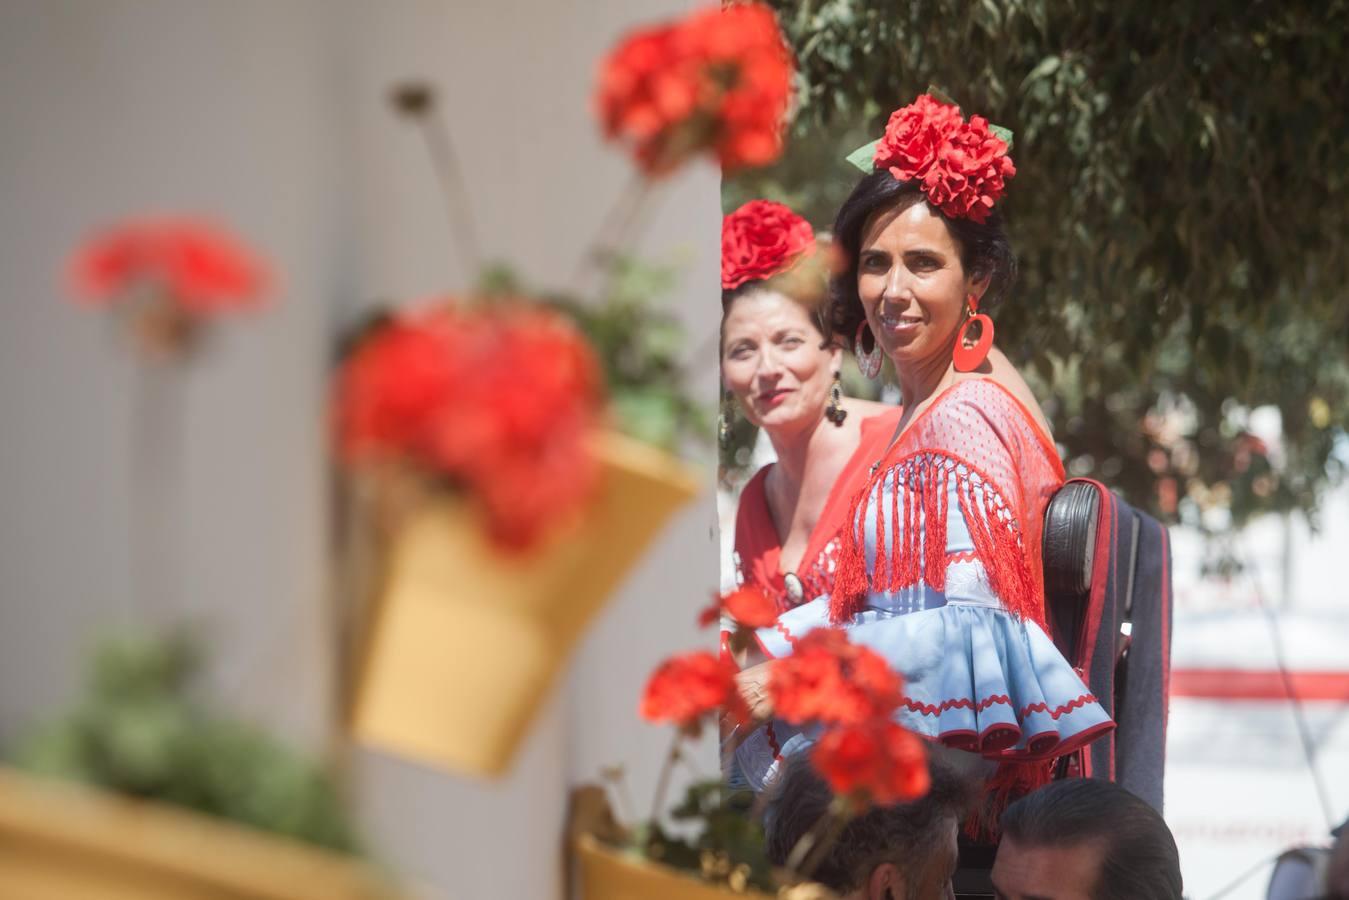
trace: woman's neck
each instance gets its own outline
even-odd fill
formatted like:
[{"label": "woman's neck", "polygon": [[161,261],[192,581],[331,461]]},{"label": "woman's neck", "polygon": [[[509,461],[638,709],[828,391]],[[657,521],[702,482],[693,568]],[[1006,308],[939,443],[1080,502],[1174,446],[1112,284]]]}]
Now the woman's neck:
[{"label": "woman's neck", "polygon": [[907,412],[915,410],[928,399],[954,381],[955,371],[949,357],[937,358],[931,362],[910,367],[896,367],[902,398],[902,404]]},{"label": "woman's neck", "polygon": [[818,422],[810,426],[806,433],[797,432],[789,436],[776,436],[770,433],[769,436],[777,457],[776,475],[780,488],[791,497],[796,497],[804,481],[809,462],[814,456],[819,454],[823,445],[827,443],[827,435]]}]

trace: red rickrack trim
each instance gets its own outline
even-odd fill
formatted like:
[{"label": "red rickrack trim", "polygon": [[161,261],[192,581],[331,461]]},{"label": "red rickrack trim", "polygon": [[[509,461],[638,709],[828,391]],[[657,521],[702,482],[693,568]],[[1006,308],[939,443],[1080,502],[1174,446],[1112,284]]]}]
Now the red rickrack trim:
[{"label": "red rickrack trim", "polygon": [[798,638],[791,634],[784,624],[779,620],[774,623],[775,630],[782,634],[789,644],[794,648],[798,642]]},{"label": "red rickrack trim", "polygon": [[[995,704],[1011,705],[1010,697],[1005,694],[989,696],[976,704],[971,698],[961,698],[944,701],[937,705],[927,704],[905,697],[902,702],[908,710],[925,715],[936,715],[947,710],[963,708],[978,712],[982,712]],[[1086,693],[1051,711],[1046,703],[1040,702],[1031,703],[1016,713],[1018,721],[1033,712],[1047,713],[1055,720],[1068,713],[1089,703],[1098,701],[1092,693]]]},{"label": "red rickrack trim", "polygon": [[765,726],[765,735],[776,760],[781,760],[781,748],[776,738],[776,735],[771,722]]},{"label": "red rickrack trim", "polygon": [[1096,702],[1097,698],[1093,694],[1087,693],[1058,707],[1051,711],[1044,702],[1030,704],[1017,714],[1019,719],[1032,712],[1042,712],[1047,713],[1055,720],[1066,714],[1091,702]]},{"label": "red rickrack trim", "polygon": [[950,709],[965,708],[980,713],[996,703],[1011,705],[1010,697],[1006,695],[994,695],[980,701],[977,705],[971,698],[962,698],[944,701],[938,705],[927,704],[905,697],[902,701],[905,707],[911,711],[920,713],[924,715],[935,715]]},{"label": "red rickrack trim", "polygon": [[965,562],[978,561],[978,556],[977,552],[973,550],[967,551],[952,551],[948,552],[948,564],[951,562]]}]

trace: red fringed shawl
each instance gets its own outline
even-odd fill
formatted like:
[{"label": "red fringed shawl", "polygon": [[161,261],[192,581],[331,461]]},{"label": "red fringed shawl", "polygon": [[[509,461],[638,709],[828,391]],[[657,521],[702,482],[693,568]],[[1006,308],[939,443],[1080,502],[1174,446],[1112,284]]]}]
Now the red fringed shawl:
[{"label": "red fringed shawl", "polygon": [[[803,600],[810,600],[829,591],[832,585],[841,535],[848,518],[852,495],[866,483],[871,463],[883,452],[897,424],[901,411],[897,408],[866,419],[861,423],[859,445],[841,472],[813,530],[796,572],[804,587]],[[784,611],[794,605],[788,598],[781,566],[781,540],[768,508],[764,485],[770,466],[765,466],[754,475],[741,493],[737,513],[734,549],[737,557],[737,574],[742,584],[756,586],[778,602],[779,609]]]},{"label": "red fringed shawl", "polygon": [[[1025,407],[1005,388],[990,379],[963,380],[944,391],[882,456],[865,487],[852,502],[848,528],[843,529],[829,616],[838,625],[865,608],[869,592],[894,592],[923,582],[936,591],[944,591],[947,564],[947,523],[952,483],[974,546],[974,554],[984,566],[991,588],[1009,612],[1045,627],[1041,554],[1042,523],[1046,504],[1064,480],[1064,470],[1053,445]],[[876,532],[875,564],[869,573],[866,563],[864,522],[873,521]],[[885,504],[890,505],[888,520],[901,523],[897,534],[885,534]],[[893,479],[895,490],[881,491],[876,487]]]}]

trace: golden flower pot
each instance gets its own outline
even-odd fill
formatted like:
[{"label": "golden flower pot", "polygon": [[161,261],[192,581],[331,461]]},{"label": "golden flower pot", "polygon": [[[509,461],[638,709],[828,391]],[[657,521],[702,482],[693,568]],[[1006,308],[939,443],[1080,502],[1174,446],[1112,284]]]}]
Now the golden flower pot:
[{"label": "golden flower pot", "polygon": [[596,440],[603,470],[594,500],[575,530],[523,555],[502,553],[488,541],[475,514],[463,500],[448,496],[425,503],[408,515],[392,541],[386,577],[356,688],[351,724],[355,737],[370,745],[461,773],[499,776],[508,766],[579,635],[675,511],[697,494],[697,481],[686,467],[651,447],[608,432]]},{"label": "golden flower pot", "polygon": [[28,900],[260,900],[391,900],[399,895],[366,865],[347,857],[165,805],[131,799],[92,788],[37,779],[12,770],[0,769],[0,897]]},{"label": "golden flower pot", "polygon": [[736,897],[745,900],[771,900],[770,895],[755,891],[736,893],[728,888],[699,880],[694,875],[623,853],[604,844],[592,835],[582,834],[576,838],[574,850],[577,864],[578,890],[575,900],[729,900]]}]

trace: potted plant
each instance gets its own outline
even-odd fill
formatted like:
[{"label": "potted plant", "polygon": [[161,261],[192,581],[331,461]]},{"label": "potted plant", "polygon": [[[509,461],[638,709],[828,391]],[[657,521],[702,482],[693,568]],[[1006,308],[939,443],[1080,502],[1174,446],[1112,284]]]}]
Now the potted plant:
[{"label": "potted plant", "polygon": [[727,738],[753,722],[736,682],[733,658],[754,646],[754,628],[771,626],[776,619],[776,604],[760,592],[746,587],[721,597],[699,618],[703,625],[722,620],[728,638],[720,656],[701,650],[668,658],[650,675],[640,704],[643,718],[676,726],[648,818],[640,823],[620,823],[611,812],[604,788],[586,785],[573,793],[571,836],[579,900],[634,900],[650,898],[723,898],[729,895],[827,900],[835,895],[809,880],[850,820],[874,804],[894,804],[922,797],[930,783],[922,740],[892,720],[902,700],[902,679],[877,653],[851,643],[842,629],[818,629],[800,639],[792,656],[770,661],[766,687],[776,718],[795,727],[806,740],[809,761],[836,795],[833,803],[789,853],[784,867],[774,868],[766,858],[760,820],[767,795],[734,790],[721,779],[692,783],[680,803],[666,813],[665,798],[671,769],[681,756],[684,744],[716,720]]},{"label": "potted plant", "polygon": [[350,712],[351,728],[360,740],[457,771],[490,776],[504,771],[576,639],[673,512],[695,495],[696,479],[669,453],[703,418],[682,387],[676,326],[649,303],[662,274],[632,259],[625,248],[654,185],[694,157],[711,154],[727,169],[770,162],[779,154],[793,68],[772,11],[761,4],[708,9],[630,36],[603,62],[595,101],[606,136],[629,147],[641,174],[608,217],[567,290],[532,290],[520,284],[505,266],[482,266],[463,183],[431,88],[411,84],[394,91],[394,102],[426,135],[451,212],[451,223],[467,268],[483,273],[477,288],[378,320],[353,343],[336,378],[335,413],[338,448],[375,542],[374,609],[357,628],[360,645]]},{"label": "potted plant", "polygon": [[249,726],[214,715],[192,694],[191,683],[198,661],[195,646],[185,640],[142,637],[106,639],[94,654],[83,699],[66,715],[31,732],[12,755],[17,768],[0,768],[0,882],[9,896],[48,900],[90,896],[144,900],[290,900],[318,896],[353,900],[397,897],[392,885],[361,857],[359,844],[332,783],[321,768]]}]

